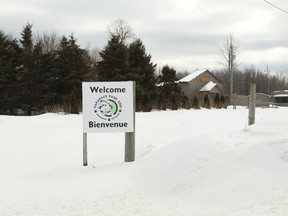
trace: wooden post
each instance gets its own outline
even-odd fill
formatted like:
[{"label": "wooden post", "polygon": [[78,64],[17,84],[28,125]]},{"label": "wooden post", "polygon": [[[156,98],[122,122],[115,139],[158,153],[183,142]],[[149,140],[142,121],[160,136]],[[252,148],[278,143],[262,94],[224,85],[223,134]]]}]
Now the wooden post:
[{"label": "wooden post", "polygon": [[126,132],[125,135],[125,162],[133,162],[135,159],[135,133],[133,132]]},{"label": "wooden post", "polygon": [[87,153],[87,133],[83,133],[83,166],[87,166],[88,163],[87,160],[88,162],[87,158],[88,160]]},{"label": "wooden post", "polygon": [[256,99],[256,84],[254,83],[250,83],[250,87],[249,104],[249,110],[248,125],[252,125],[255,124],[255,115]]},{"label": "wooden post", "polygon": [[125,162],[131,162],[135,161],[135,116],[136,98],[136,86],[134,81],[133,84],[133,119],[134,131],[132,132],[126,132],[125,135]]}]

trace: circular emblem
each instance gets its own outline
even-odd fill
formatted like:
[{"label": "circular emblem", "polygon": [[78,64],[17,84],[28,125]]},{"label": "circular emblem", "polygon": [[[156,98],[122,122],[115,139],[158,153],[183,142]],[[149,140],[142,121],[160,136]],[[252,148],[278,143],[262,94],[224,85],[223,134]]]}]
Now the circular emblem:
[{"label": "circular emblem", "polygon": [[114,119],[120,115],[121,109],[120,101],[118,101],[112,98],[102,98],[104,99],[97,100],[94,107],[94,112],[102,119],[110,121],[112,119]]}]

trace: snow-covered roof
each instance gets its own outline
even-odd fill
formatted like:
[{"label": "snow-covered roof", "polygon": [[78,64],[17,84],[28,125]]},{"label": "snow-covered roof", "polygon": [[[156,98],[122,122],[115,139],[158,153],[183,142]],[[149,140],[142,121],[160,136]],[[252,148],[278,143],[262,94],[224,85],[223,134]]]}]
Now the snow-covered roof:
[{"label": "snow-covered roof", "polygon": [[195,71],[183,78],[178,81],[179,83],[184,82],[189,82],[196,78],[198,76],[207,71],[208,71],[207,69],[203,69],[201,70],[197,70]]},{"label": "snow-covered roof", "polygon": [[288,93],[288,90],[281,90],[277,91],[274,91],[275,94],[280,93]]},{"label": "snow-covered roof", "polygon": [[211,81],[210,82],[203,86],[200,90],[200,92],[203,91],[211,91],[217,84]]},{"label": "snow-covered roof", "polygon": [[274,93],[273,97],[275,98],[276,97],[288,97],[288,90],[278,90],[280,91],[276,91],[272,92]]},{"label": "snow-covered roof", "polygon": [[274,95],[273,97],[288,97],[288,94],[276,94],[278,95]]}]

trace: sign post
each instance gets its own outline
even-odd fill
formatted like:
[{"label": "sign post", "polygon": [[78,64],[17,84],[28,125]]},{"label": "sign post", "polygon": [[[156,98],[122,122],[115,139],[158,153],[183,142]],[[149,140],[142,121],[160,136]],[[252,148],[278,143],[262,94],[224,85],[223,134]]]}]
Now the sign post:
[{"label": "sign post", "polygon": [[87,133],[83,133],[83,165],[86,166],[87,166],[88,162],[87,153]]},{"label": "sign post", "polygon": [[83,165],[87,167],[87,133],[100,132],[125,132],[125,161],[135,161],[135,82],[131,81],[125,82],[83,82],[82,85],[83,113]]},{"label": "sign post", "polygon": [[135,159],[135,132],[126,132],[125,135],[125,162],[133,162]]},{"label": "sign post", "polygon": [[[125,135],[125,162],[131,162],[135,160],[135,128],[133,132],[126,132]],[[136,89],[135,82],[133,82],[133,107],[135,108],[136,106]],[[133,122],[134,128],[135,126],[135,110],[133,112]]]}]

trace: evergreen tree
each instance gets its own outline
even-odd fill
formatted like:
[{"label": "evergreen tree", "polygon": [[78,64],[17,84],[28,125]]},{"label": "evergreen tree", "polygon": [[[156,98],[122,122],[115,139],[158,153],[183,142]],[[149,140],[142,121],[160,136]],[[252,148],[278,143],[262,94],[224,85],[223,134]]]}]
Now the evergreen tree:
[{"label": "evergreen tree", "polygon": [[46,106],[50,104],[49,98],[50,86],[49,80],[50,80],[53,75],[50,72],[50,67],[53,67],[53,64],[50,64],[48,68],[47,67],[46,62],[47,64],[47,56],[51,56],[51,54],[49,53],[43,53],[43,47],[42,42],[38,42],[34,47],[33,52],[34,66],[32,71],[31,72],[31,76],[35,77],[34,78],[33,90],[34,92],[32,96],[33,101],[37,102],[32,104],[40,110],[41,110]]},{"label": "evergreen tree", "polygon": [[42,105],[44,109],[46,106],[50,106],[59,102],[57,99],[57,89],[55,84],[59,79],[57,71],[58,71],[57,65],[57,56],[58,54],[54,51],[50,51],[52,52],[42,54],[41,59],[41,63],[42,83]]},{"label": "evergreen tree", "polygon": [[129,55],[127,46],[122,42],[120,42],[119,37],[114,35],[112,35],[106,47],[100,52],[100,56],[102,60],[98,63],[98,79],[101,81],[127,81],[128,79],[129,67]]},{"label": "evergreen tree", "polygon": [[62,102],[59,100],[58,87],[61,82],[59,74],[60,69],[59,68],[59,55],[58,53],[60,49],[60,42],[61,38],[57,34],[52,32],[53,33],[45,33],[41,35],[38,33],[35,38],[33,35],[36,44],[34,48],[36,53],[41,50],[40,57],[38,61],[39,65],[38,69],[41,71],[41,100],[38,102],[41,102],[41,107],[50,109],[49,108],[59,104]]},{"label": "evergreen tree", "polygon": [[62,38],[60,44],[60,49],[57,56],[57,66],[53,76],[55,76],[53,85],[57,93],[57,99],[58,103],[68,105],[70,108],[69,112],[74,113],[79,113],[79,102],[82,96],[82,81],[90,81],[89,74],[91,69],[90,68],[87,61],[87,52],[83,49],[81,49],[73,35],[70,35],[68,40],[64,35]]},{"label": "evergreen tree", "polygon": [[17,70],[19,66],[19,53],[20,49],[18,45],[16,40],[7,38],[8,37],[4,32],[0,31],[0,114],[14,114],[14,108],[16,107],[17,95],[18,89]]},{"label": "evergreen tree", "polygon": [[161,74],[159,81],[159,109],[164,109],[168,108],[174,110],[178,109],[181,104],[181,101],[183,101],[183,94],[180,87],[175,81],[177,80],[176,75],[176,71],[174,68],[170,68],[167,64],[162,68],[161,72],[162,76]]},{"label": "evergreen tree", "polygon": [[136,81],[136,107],[138,111],[152,111],[152,103],[156,96],[156,84],[155,71],[156,65],[151,62],[151,56],[146,53],[145,47],[139,38],[129,45],[129,58],[130,74],[129,79]]},{"label": "evergreen tree", "polygon": [[43,81],[41,72],[41,63],[42,47],[41,42],[34,46],[32,36],[32,25],[28,22],[24,27],[21,33],[20,46],[21,44],[21,56],[20,60],[21,66],[19,71],[18,76],[20,80],[20,88],[18,101],[18,105],[27,115],[31,115],[33,109],[41,109],[42,88],[42,83]]}]

